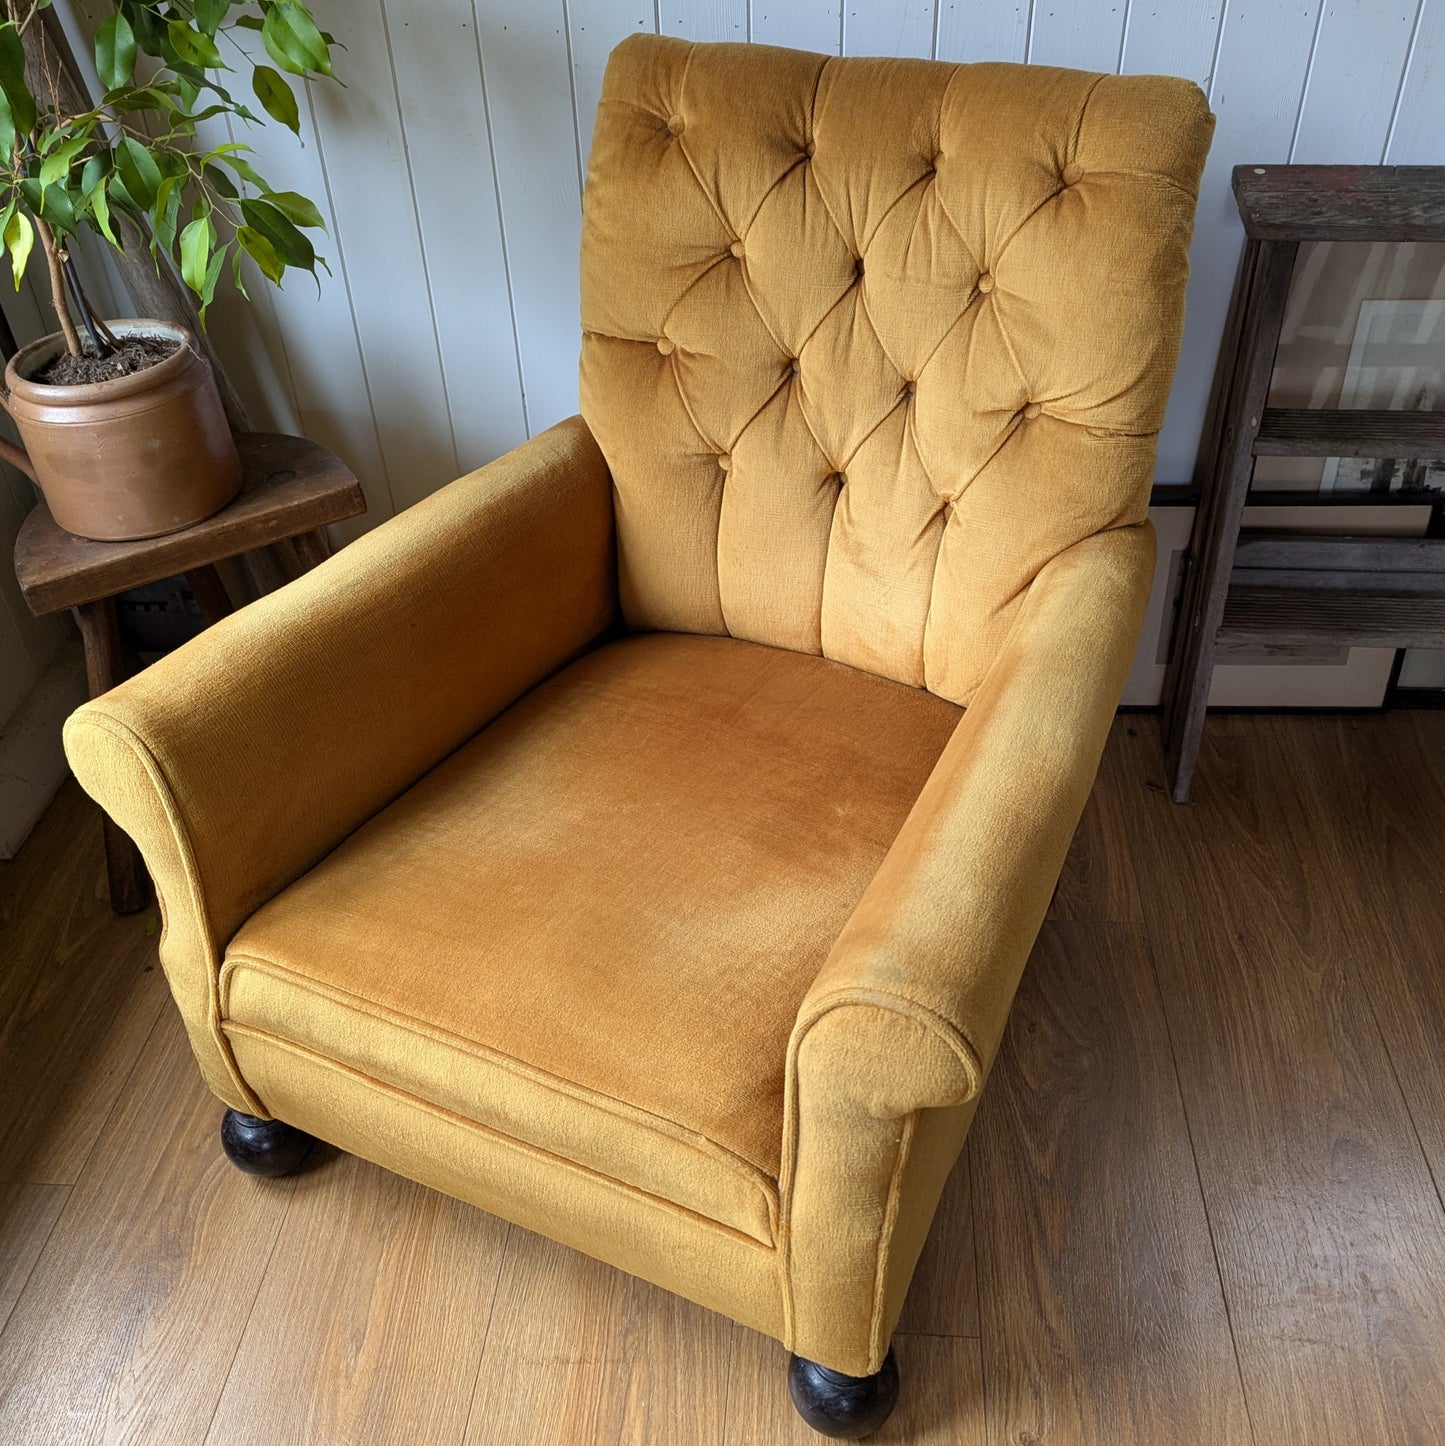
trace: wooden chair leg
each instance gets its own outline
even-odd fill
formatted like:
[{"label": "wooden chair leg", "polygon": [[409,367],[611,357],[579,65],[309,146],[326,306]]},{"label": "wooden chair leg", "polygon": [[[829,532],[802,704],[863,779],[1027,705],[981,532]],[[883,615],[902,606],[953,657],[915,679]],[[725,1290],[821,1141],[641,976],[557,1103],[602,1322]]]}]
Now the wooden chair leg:
[{"label": "wooden chair leg", "polygon": [[880,1370],[871,1376],[853,1377],[794,1355],[789,1356],[789,1389],[794,1405],[806,1423],[822,1435],[836,1439],[860,1439],[879,1429],[892,1413],[899,1395],[900,1379],[894,1350],[890,1349]]},{"label": "wooden chair leg", "polygon": [[[93,699],[108,691],[130,674],[121,639],[114,600],[108,598],[82,605],[76,610],[84,647],[89,693]],[[152,898],[151,883],[138,849],[123,831],[103,815],[103,832],[111,907],[118,914],[141,912]]]}]

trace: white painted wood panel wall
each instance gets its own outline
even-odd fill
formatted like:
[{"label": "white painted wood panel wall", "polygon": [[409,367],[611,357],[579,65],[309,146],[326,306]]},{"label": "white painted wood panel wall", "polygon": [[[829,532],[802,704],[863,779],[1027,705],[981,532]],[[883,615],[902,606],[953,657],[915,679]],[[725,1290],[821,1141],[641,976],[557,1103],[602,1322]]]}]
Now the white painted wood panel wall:
[{"label": "white painted wood panel wall", "polygon": [[[337,64],[349,87],[313,86],[303,101],[300,141],[271,128],[251,136],[266,174],[317,199],[330,225],[330,277],[317,289],[298,276],[279,294],[257,284],[255,305],[217,304],[211,327],[261,425],[305,432],[341,452],[362,478],[371,511],[344,535],[374,524],[576,409],[577,261],[582,180],[605,58],[618,39],[640,30],[700,39],[750,40],[848,54],[900,54],[962,61],[1005,60],[1190,76],[1207,89],[1219,123],[1200,204],[1184,355],[1160,450],[1159,481],[1188,481],[1241,240],[1229,190],[1229,169],[1239,161],[1445,163],[1445,0],[315,0],[317,17],[347,45]],[[55,641],[35,634],[14,595],[0,589],[0,721],[24,673]],[[0,488],[0,540],[15,521],[20,495]],[[83,25],[86,0],[71,0],[71,12]]]},{"label": "white painted wood panel wall", "polygon": [[930,56],[950,60],[1003,60],[1191,76],[1208,91],[1219,125],[1201,199],[1184,355],[1160,450],[1159,481],[1189,480],[1241,238],[1229,190],[1229,169],[1242,160],[1445,163],[1445,0],[818,0],[316,0],[319,16],[348,46],[338,65],[350,88],[312,86],[300,145],[270,131],[257,139],[265,169],[319,199],[333,224],[328,252],[334,273],[317,294],[301,279],[259,307],[218,306],[215,326],[259,412],[277,426],[305,430],[338,449],[362,475],[371,505],[367,526],[573,411],[576,405],[577,259],[582,181],[606,53],[634,31],[801,46],[831,53]]}]

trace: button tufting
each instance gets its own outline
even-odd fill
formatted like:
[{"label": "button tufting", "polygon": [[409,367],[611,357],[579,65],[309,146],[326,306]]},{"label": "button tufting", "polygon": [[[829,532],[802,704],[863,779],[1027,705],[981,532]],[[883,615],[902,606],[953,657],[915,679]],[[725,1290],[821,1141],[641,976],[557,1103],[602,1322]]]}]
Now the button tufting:
[{"label": "button tufting", "polygon": [[804,148],[805,158],[810,159],[814,157],[816,148],[814,142],[809,141]]},{"label": "button tufting", "polygon": [[1071,162],[1064,167],[1062,174],[1062,180],[1066,186],[1074,186],[1083,178],[1084,172],[1083,166],[1076,162]]},{"label": "button tufting", "polygon": [[904,386],[904,395],[910,399],[916,397],[916,383],[911,381]]},{"label": "button tufting", "polygon": [[656,343],[658,352],[664,356],[670,355],[674,349],[674,343],[666,337],[660,337]]},{"label": "button tufting", "polygon": [[680,136],[686,128],[682,116],[674,114],[669,119],[667,123],[667,128],[670,134],[675,137]]},{"label": "button tufting", "polygon": [[743,243],[739,240],[732,242],[729,248],[730,253],[734,258],[741,259],[744,254],[744,248]]},{"label": "button tufting", "polygon": [[723,453],[718,455],[717,462],[720,469],[726,472],[732,467],[732,459],[729,453]]},{"label": "button tufting", "polygon": [[864,275],[865,269],[864,262],[861,257],[856,257],[854,265],[855,280],[861,280]]},{"label": "button tufting", "polygon": [[981,293],[985,294],[989,293],[994,289],[995,283],[994,279],[990,273],[984,273],[978,278],[977,285],[977,290]]},{"label": "button tufting", "polygon": [[1042,408],[1040,404],[1032,401],[1023,408],[1023,416],[1027,419],[1031,420],[1036,418],[1041,414]]},{"label": "button tufting", "polygon": [[790,366],[791,372],[795,375],[800,374],[801,366],[799,358],[794,357],[790,359]]}]

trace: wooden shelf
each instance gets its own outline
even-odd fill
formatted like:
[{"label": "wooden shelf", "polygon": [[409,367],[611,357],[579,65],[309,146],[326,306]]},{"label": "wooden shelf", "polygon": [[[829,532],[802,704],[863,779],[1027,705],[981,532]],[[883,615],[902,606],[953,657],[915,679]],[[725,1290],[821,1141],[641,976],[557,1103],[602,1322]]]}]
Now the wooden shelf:
[{"label": "wooden shelf", "polygon": [[1445,455],[1445,413],[1355,409],[1336,410],[1265,408],[1254,444],[1255,456],[1370,457],[1406,458]]},{"label": "wooden shelf", "polygon": [[1254,239],[1292,242],[1329,240],[1390,241],[1439,240],[1445,228],[1445,166],[1360,166],[1240,165],[1233,172],[1233,188],[1247,235]]},{"label": "wooden shelf", "polygon": [[1222,623],[1218,634],[1219,640],[1288,643],[1332,643],[1343,646],[1406,647],[1445,647],[1445,596],[1372,592],[1326,588],[1287,588],[1232,586],[1226,598]]},{"label": "wooden shelf", "polygon": [[1415,506],[1431,507],[1445,506],[1445,491],[1433,489],[1401,489],[1391,492],[1376,493],[1351,489],[1337,492],[1322,492],[1300,489],[1251,490],[1247,495],[1246,504],[1250,508],[1259,507]]}]

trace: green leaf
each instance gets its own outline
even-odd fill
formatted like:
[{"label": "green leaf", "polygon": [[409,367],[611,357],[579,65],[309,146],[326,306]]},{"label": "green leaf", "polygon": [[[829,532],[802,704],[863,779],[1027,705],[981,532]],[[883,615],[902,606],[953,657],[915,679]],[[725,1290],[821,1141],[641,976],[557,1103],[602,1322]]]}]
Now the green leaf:
[{"label": "green leaf", "polygon": [[224,68],[220,53],[214,41],[210,36],[199,31],[183,20],[170,20],[167,31],[169,40],[177,55],[190,64],[206,69]]},{"label": "green leaf", "polygon": [[42,162],[39,174],[41,187],[47,187],[61,181],[68,176],[71,165],[78,156],[91,143],[86,135],[64,142]]},{"label": "green leaf", "polygon": [[215,240],[215,229],[208,215],[190,221],[180,234],[181,276],[186,285],[199,296],[203,290]]},{"label": "green leaf", "polygon": [[261,17],[249,15],[241,15],[234,21],[235,25],[258,32],[263,31],[263,21]]},{"label": "green leaf", "polygon": [[136,0],[122,0],[121,9],[131,24],[139,47],[144,53],[156,57],[162,57],[167,39],[166,24],[149,4]]},{"label": "green leaf", "polygon": [[243,215],[251,228],[261,233],[271,244],[279,258],[287,265],[314,270],[315,254],[312,244],[279,209],[263,199],[243,199],[239,204]]},{"label": "green leaf", "polygon": [[34,231],[31,221],[23,212],[16,210],[10,216],[3,233],[3,244],[11,258],[15,289],[18,292],[33,245]]},{"label": "green leaf", "polygon": [[214,37],[223,22],[230,7],[230,0],[195,0],[194,9],[196,22],[208,37]]},{"label": "green leaf", "polygon": [[279,73],[269,66],[257,65],[253,77],[253,90],[267,113],[295,133],[299,134],[299,111],[296,99],[289,85]]},{"label": "green leaf", "polygon": [[137,51],[137,45],[133,29],[123,13],[116,12],[105,19],[97,30],[95,41],[95,56],[97,72],[103,86],[109,91],[128,85],[133,73]]},{"label": "green leaf", "polygon": [[215,164],[207,163],[203,167],[204,179],[211,188],[227,200],[237,200],[240,194],[228,175]]},{"label": "green leaf", "polygon": [[240,226],[237,231],[237,239],[247,254],[251,256],[266,277],[273,282],[280,283],[285,268],[268,238],[249,226]]},{"label": "green leaf", "polygon": [[223,244],[212,254],[200,291],[200,304],[198,315],[203,329],[205,325],[207,309],[214,298],[217,285],[227,254],[227,246]]},{"label": "green leaf", "polygon": [[110,217],[105,184],[101,182],[87,197],[98,227],[103,237],[118,249],[122,246],[113,229]]},{"label": "green leaf", "polygon": [[27,136],[34,130],[37,118],[36,105],[25,83],[25,57],[23,43],[14,22],[7,22],[0,26],[0,91],[4,94],[14,131]]},{"label": "green leaf", "polygon": [[133,137],[124,136],[116,149],[116,166],[128,194],[142,210],[148,210],[154,205],[162,177],[160,169],[148,149]]},{"label": "green leaf", "polygon": [[109,159],[108,155],[95,154],[91,156],[86,162],[81,174],[80,186],[83,193],[89,193],[102,182]]},{"label": "green leaf", "polygon": [[181,187],[173,177],[167,177],[162,183],[152,215],[154,249],[169,254],[174,246],[179,218],[181,198]]},{"label": "green leaf", "polygon": [[313,72],[328,76],[333,72],[326,44],[305,6],[294,0],[277,0],[266,13],[262,29],[262,39],[268,52],[283,70],[300,75]]},{"label": "green leaf", "polygon": [[220,158],[229,167],[243,180],[255,186],[263,192],[269,190],[269,185],[248,161],[238,155],[228,154]]},{"label": "green leaf", "polygon": [[324,220],[315,204],[300,194],[289,191],[270,191],[265,194],[264,200],[274,206],[297,226],[327,230]]}]

